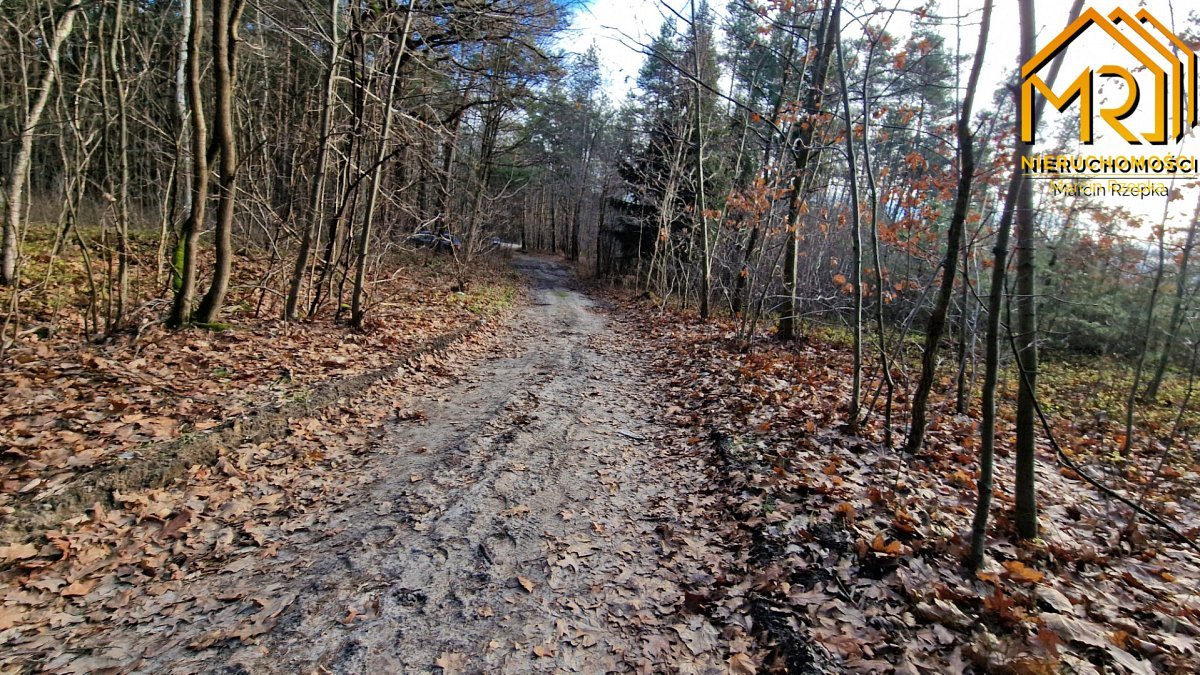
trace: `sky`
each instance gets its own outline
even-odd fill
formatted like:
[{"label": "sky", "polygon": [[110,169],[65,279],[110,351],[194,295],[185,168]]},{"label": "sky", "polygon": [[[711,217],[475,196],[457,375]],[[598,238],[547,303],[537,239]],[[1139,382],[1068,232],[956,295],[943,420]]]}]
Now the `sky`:
[{"label": "sky", "polygon": [[[578,11],[563,47],[581,52],[594,43],[600,55],[610,99],[619,104],[633,87],[644,58],[637,50],[637,42],[646,42],[657,32],[668,12],[662,2],[668,2],[686,16],[689,0],[593,0]],[[977,108],[990,104],[992,94],[1016,67],[1018,52],[1018,3],[1013,0],[995,0]],[[963,16],[961,30],[950,19],[941,30],[951,50],[957,44],[964,53],[974,51],[983,0],[941,0],[936,10],[943,16]],[[1144,6],[1163,23],[1183,27],[1188,21],[1190,3],[1183,0],[1094,0],[1084,4],[1106,14],[1119,5],[1132,14]],[[1066,52],[1058,87],[1068,82],[1100,54],[1111,54],[1112,45],[1089,31]],[[1070,4],[1067,0],[1036,1],[1037,45],[1040,49],[1065,27]],[[1131,225],[1142,230],[1162,219],[1166,201],[1161,198],[1139,199],[1109,196],[1104,203],[1124,207],[1145,223]],[[1086,154],[1134,154],[1138,150],[1127,145],[1097,119],[1097,144],[1079,150]],[[1169,203],[1170,224],[1178,225],[1191,216],[1195,203],[1195,188],[1187,188],[1184,193],[1190,197]],[[1188,155],[1200,155],[1200,141],[1193,132],[1180,145],[1167,148]],[[908,34],[910,14],[899,12],[888,27],[897,37]],[[1122,85],[1103,85],[1096,95],[1101,99],[1122,100],[1126,96]],[[1043,138],[1058,114],[1048,107],[1041,129]],[[924,3],[917,0],[899,0],[899,8],[914,8]],[[1162,155],[1165,149],[1143,146],[1142,152]],[[724,0],[709,0],[716,11],[722,11]],[[1078,108],[1072,107],[1065,114],[1078,117]],[[1136,127],[1137,113],[1129,121],[1129,127]],[[876,16],[872,25],[879,27],[883,19]],[[896,0],[881,5],[890,9]],[[961,80],[966,81],[966,65]]]}]

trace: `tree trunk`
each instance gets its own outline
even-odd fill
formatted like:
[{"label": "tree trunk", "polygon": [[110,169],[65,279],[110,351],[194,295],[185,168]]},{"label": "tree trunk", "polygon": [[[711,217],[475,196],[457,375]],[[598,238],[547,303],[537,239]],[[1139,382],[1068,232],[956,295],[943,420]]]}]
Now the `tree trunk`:
[{"label": "tree trunk", "polygon": [[[1033,188],[1022,176],[1021,159],[1030,155],[1032,148],[1027,144],[1018,141],[1013,150],[1013,165],[996,238],[989,296],[985,348],[984,380],[982,384],[981,469],[977,485],[977,505],[972,524],[971,545],[968,561],[970,567],[975,570],[983,564],[987,526],[993,487],[996,409],[995,396],[999,370],[1000,322],[1003,301],[1009,241],[1015,212],[1021,192]],[[1031,0],[1020,0],[1021,22],[1019,64],[1027,62],[1034,55],[1033,13]],[[1016,489],[1025,500],[1036,496],[1032,463],[1033,457],[1027,455],[1028,465],[1025,469],[1018,466],[1017,481],[1024,479],[1030,484]],[[1046,84],[1052,88],[1061,67],[1063,52],[1059,52],[1051,65]],[[1032,517],[1036,533],[1036,502],[1025,504],[1025,518]],[[1071,9],[1068,24],[1080,15],[1082,0],[1075,0]],[[1035,129],[1045,102],[1043,97],[1033,105]],[[1023,110],[1020,87],[1014,91],[1016,110]],[[1014,134],[1020,138],[1020,117],[1015,120]]]},{"label": "tree trunk", "polygon": [[845,127],[845,141],[852,215],[851,221],[852,259],[852,283],[854,295],[853,322],[852,391],[848,420],[852,431],[857,434],[862,382],[862,324],[863,296],[861,284],[861,210],[859,200],[858,172],[854,148],[852,119],[850,114],[848,86],[842,42],[839,34],[837,45],[837,55],[842,105]]},{"label": "tree trunk", "polygon": [[123,12],[124,0],[116,0],[110,59],[117,100],[118,130],[118,175],[119,185],[117,193],[117,256],[118,260],[117,295],[110,329],[119,329],[123,326],[129,301],[129,265],[130,261],[129,240],[129,192],[130,174],[129,151],[128,96],[122,73],[124,63],[123,32]]},{"label": "tree trunk", "polygon": [[788,148],[793,154],[794,164],[790,193],[784,266],[784,282],[786,293],[783,310],[778,326],[778,338],[787,341],[795,339],[798,307],[797,262],[799,242],[798,232],[802,216],[807,210],[806,192],[808,167],[816,153],[812,146],[816,122],[821,110],[822,97],[830,58],[835,36],[832,26],[841,10],[842,0],[834,0],[833,4],[826,0],[822,21],[821,37],[811,73],[812,77],[804,107],[806,115],[805,119],[795,122],[792,127],[800,127],[795,136],[795,143]]},{"label": "tree trunk", "polygon": [[0,286],[17,286],[19,282],[18,265],[21,224],[23,218],[25,185],[31,157],[34,136],[54,85],[58,69],[60,50],[73,28],[76,16],[82,5],[78,2],[71,0],[57,20],[55,30],[47,47],[47,61],[42,76],[37,96],[25,115],[20,132],[19,146],[11,169],[5,196],[5,215],[0,243]]},{"label": "tree trunk", "polygon": [[752,226],[745,248],[734,289],[732,311],[735,316],[742,315],[748,303],[748,284],[750,273],[750,264],[757,246],[760,233],[759,225],[756,221]]},{"label": "tree trunk", "polygon": [[1148,402],[1155,401],[1171,356],[1182,320],[1188,283],[1188,271],[1191,253],[1196,241],[1197,229],[1200,225],[1200,200],[1198,200],[1192,219],[1189,225],[1178,269],[1174,301],[1170,320],[1156,368],[1142,399]]},{"label": "tree trunk", "polygon": [[365,297],[366,271],[370,241],[383,173],[383,167],[387,153],[387,143],[394,117],[393,107],[399,72],[412,23],[413,13],[413,4],[410,0],[406,13],[405,22],[399,38],[391,66],[386,96],[383,101],[384,107],[384,119],[371,179],[371,184],[366,211],[358,242],[354,284],[351,302],[351,326],[361,329],[366,312]]},{"label": "tree trunk", "polygon": [[[1035,466],[1036,456],[1036,414],[1035,401],[1038,367],[1035,281],[1035,239],[1032,185],[1026,184],[1018,193],[1015,222],[1017,242],[1016,259],[1016,351],[1022,373],[1018,393],[1016,427],[1016,527],[1018,536],[1025,539],[1036,538],[1038,531]],[[1020,0],[1022,54],[1028,52],[1031,59],[1034,49],[1034,11],[1033,0]],[[1025,147],[1023,155],[1030,154],[1031,148]]]},{"label": "tree trunk", "polygon": [[694,73],[693,81],[695,98],[693,103],[695,131],[697,139],[696,169],[697,173],[696,208],[702,241],[702,269],[700,291],[699,313],[702,320],[709,319],[712,278],[712,243],[709,237],[706,197],[705,191],[703,114],[701,108],[701,96],[702,92],[700,66],[700,35],[696,17],[695,0],[691,0],[690,10],[693,41],[692,45]]},{"label": "tree trunk", "polygon": [[947,234],[947,246],[943,265],[944,269],[938,296],[926,329],[920,377],[911,405],[912,414],[911,429],[904,448],[905,453],[913,454],[920,450],[925,437],[927,404],[935,376],[938,346],[945,328],[946,319],[953,294],[960,248],[970,207],[970,195],[975,165],[972,133],[970,127],[974,96],[981,72],[989,29],[992,9],[992,0],[985,0],[978,42],[957,125],[959,174],[956,198]]},{"label": "tree trunk", "polygon": [[215,322],[219,316],[228,288],[232,264],[232,229],[236,200],[236,182],[238,166],[234,117],[234,95],[236,72],[236,56],[238,24],[245,0],[214,0],[214,56],[217,138],[220,154],[218,191],[218,215],[215,230],[215,251],[216,257],[213,277],[210,286],[197,311],[197,322],[207,324]]},{"label": "tree trunk", "polygon": [[315,232],[323,218],[323,207],[329,153],[332,143],[332,120],[336,88],[339,45],[338,29],[340,0],[331,0],[329,9],[331,13],[330,28],[329,56],[326,68],[321,117],[321,135],[316,169],[299,249],[297,253],[285,305],[284,320],[292,320],[296,318],[298,304]]},{"label": "tree trunk", "polygon": [[[892,415],[895,385],[891,370],[890,358],[887,350],[883,304],[883,289],[884,279],[880,252],[881,248],[879,234],[879,193],[873,167],[870,134],[871,115],[864,113],[863,124],[863,160],[869,199],[870,242],[872,249],[872,262],[876,280],[875,289],[875,318],[881,376],[885,390],[884,425],[884,445],[889,449],[893,447]],[[872,110],[868,80],[878,40],[873,39],[864,70],[862,87],[864,110]]]},{"label": "tree trunk", "polygon": [[957,414],[966,414],[968,409],[967,400],[968,395],[967,374],[968,340],[971,342],[971,354],[975,354],[973,341],[975,333],[973,321],[968,321],[968,306],[975,312],[974,317],[978,317],[977,306],[969,298],[971,280],[969,263],[971,256],[972,241],[964,241],[961,253],[961,260],[963,279],[960,291],[960,312],[957,339],[957,369],[955,410]]},{"label": "tree trunk", "polygon": [[203,0],[192,0],[192,9],[187,62],[187,83],[188,103],[191,110],[192,138],[192,203],[190,212],[181,229],[176,266],[179,276],[179,283],[175,292],[168,325],[176,329],[190,323],[196,283],[196,259],[199,236],[204,226],[209,176],[206,148],[208,138],[207,127],[203,109],[200,52],[203,35]]},{"label": "tree trunk", "polygon": [[[192,150],[189,135],[190,117],[188,107],[188,71],[190,36],[193,9],[191,0],[180,0],[180,16],[181,22],[175,78],[174,98],[177,129],[175,140],[175,151],[171,176],[174,180],[168,180],[169,195],[163,197],[164,204],[160,228],[160,236],[156,259],[156,281],[161,284],[166,261],[167,234],[173,227],[178,211],[190,215],[192,207],[192,184],[185,180]],[[176,255],[172,255],[170,274],[172,289],[176,289],[181,278],[180,270],[176,266]],[[164,205],[169,201],[170,207]],[[180,250],[177,243],[176,251]]]},{"label": "tree trunk", "polygon": [[1153,278],[1149,300],[1147,304],[1139,344],[1138,356],[1134,370],[1134,376],[1127,395],[1124,434],[1121,450],[1122,457],[1128,457],[1132,450],[1134,431],[1134,418],[1136,405],[1147,358],[1155,323],[1154,316],[1163,279],[1165,275],[1166,258],[1165,253],[1165,237],[1170,200],[1164,203],[1162,218],[1157,230],[1157,267]]}]

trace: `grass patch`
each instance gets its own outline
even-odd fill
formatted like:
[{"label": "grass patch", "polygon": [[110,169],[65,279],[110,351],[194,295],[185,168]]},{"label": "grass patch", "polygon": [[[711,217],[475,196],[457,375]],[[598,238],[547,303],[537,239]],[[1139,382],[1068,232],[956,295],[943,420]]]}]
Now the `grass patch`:
[{"label": "grass patch", "polygon": [[[1129,392],[1133,382],[1135,364],[1127,359],[1111,356],[1088,356],[1043,350],[1039,366],[1038,400],[1048,415],[1060,421],[1070,433],[1059,438],[1060,442],[1073,440],[1076,450],[1099,450],[1097,457],[1112,458],[1124,441],[1124,423]],[[1175,430],[1179,407],[1187,395],[1187,374],[1170,368],[1165,375],[1156,400],[1134,402],[1134,448],[1140,451],[1151,450],[1151,446],[1166,439],[1174,432],[1185,438],[1200,432],[1200,401],[1192,400]],[[1011,419],[1018,390],[1019,376],[1006,343],[1002,346],[1000,379],[997,390],[1001,416]],[[835,348],[849,350],[852,346],[852,332],[848,327],[832,324],[807,323],[803,335]],[[909,331],[899,359],[914,385],[919,373],[924,335],[918,331]],[[934,391],[950,397],[954,395],[955,352],[943,344],[938,372],[941,378]],[[864,326],[864,358],[868,369],[877,357],[873,331]],[[1143,390],[1152,374],[1154,360],[1149,358],[1140,385]],[[976,379],[977,387],[982,378],[983,344],[980,340]],[[894,354],[896,334],[889,334],[889,353]],[[978,405],[979,391],[972,392],[971,406]]]},{"label": "grass patch", "polygon": [[507,280],[496,283],[474,287],[466,292],[453,293],[450,300],[472,313],[479,316],[489,316],[512,307],[516,301],[518,293],[517,285]]}]

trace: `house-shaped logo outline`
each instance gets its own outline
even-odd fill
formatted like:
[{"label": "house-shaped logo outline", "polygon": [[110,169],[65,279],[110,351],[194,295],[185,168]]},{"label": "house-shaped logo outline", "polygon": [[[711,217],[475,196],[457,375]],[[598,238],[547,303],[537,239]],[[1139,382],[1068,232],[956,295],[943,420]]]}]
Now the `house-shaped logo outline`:
[{"label": "house-shaped logo outline", "polygon": [[[1186,112],[1187,128],[1192,128],[1200,124],[1200,119],[1198,103],[1198,87],[1200,87],[1200,59],[1193,49],[1146,10],[1142,8],[1135,16],[1140,22],[1149,24],[1162,34],[1185,57],[1180,60],[1185,62],[1184,72],[1187,83]],[[1182,85],[1177,84],[1178,90],[1181,94],[1184,90]]]},{"label": "house-shaped logo outline", "polygon": [[[1179,86],[1184,77],[1184,62],[1174,51],[1154,38],[1143,26],[1123,9],[1117,8],[1107,16],[1116,26],[1126,25],[1143,40],[1150,45],[1166,60],[1171,64],[1170,81],[1164,76],[1156,79],[1155,104],[1156,108],[1155,129],[1153,137],[1148,137],[1151,143],[1162,144],[1166,142],[1167,136],[1166,126],[1168,116],[1173,123],[1169,139],[1177,141],[1183,137],[1184,110],[1183,87]],[[1158,110],[1167,110],[1168,96],[1172,99],[1169,115],[1157,115]]]},{"label": "house-shaped logo outline", "polygon": [[[1080,140],[1086,145],[1094,142],[1091,130],[1093,75],[1120,77],[1130,85],[1130,97],[1120,108],[1100,109],[1100,116],[1130,144],[1139,144],[1143,142],[1120,122],[1136,109],[1140,94],[1137,84],[1127,69],[1114,65],[1106,65],[1094,70],[1088,67],[1058,97],[1036,73],[1093,25],[1098,26],[1152,75],[1155,85],[1155,131],[1142,135],[1149,144],[1158,145],[1182,138],[1185,129],[1195,126],[1197,121],[1196,72],[1196,53],[1144,9],[1139,11],[1136,20],[1119,7],[1106,17],[1093,8],[1088,8],[1049,43],[1022,66],[1021,141],[1034,143],[1036,128],[1033,118],[1033,93],[1036,88],[1057,110],[1062,111],[1081,98]],[[1172,64],[1170,80],[1166,70],[1152,57],[1136,45],[1117,24],[1124,23],[1139,37],[1152,46],[1159,56]],[[1166,37],[1182,56],[1157,40],[1142,24],[1149,24]],[[1169,89],[1174,92],[1172,109],[1175,114],[1168,114],[1167,102]],[[1190,82],[1190,94],[1185,101],[1183,80],[1186,76]],[[1174,119],[1174,127],[1169,137],[1166,128],[1168,116]]]}]

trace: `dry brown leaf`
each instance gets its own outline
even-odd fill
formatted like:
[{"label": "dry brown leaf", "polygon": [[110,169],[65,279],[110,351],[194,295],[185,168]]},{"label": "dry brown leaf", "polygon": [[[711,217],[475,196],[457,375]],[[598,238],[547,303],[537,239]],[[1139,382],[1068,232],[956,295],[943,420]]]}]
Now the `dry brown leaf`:
[{"label": "dry brown leaf", "polygon": [[706,621],[692,622],[700,624],[694,627],[680,624],[672,627],[679,635],[687,649],[695,656],[699,656],[705,653],[712,651],[716,648],[718,635],[716,628]]},{"label": "dry brown leaf", "polygon": [[21,605],[0,605],[0,630],[5,630],[21,623],[27,613],[27,609]]},{"label": "dry brown leaf", "polygon": [[1064,639],[1103,649],[1108,648],[1111,644],[1102,628],[1096,624],[1088,621],[1051,613],[1043,613],[1039,617],[1043,624]]},{"label": "dry brown leaf", "polygon": [[521,587],[522,587],[528,592],[532,592],[535,586],[535,583],[529,579],[522,576],[517,576],[517,580]]},{"label": "dry brown leaf", "polygon": [[555,656],[556,652],[556,645],[538,645],[533,647],[533,652],[537,657],[547,658]]},{"label": "dry brown leaf", "polygon": [[21,544],[13,544],[4,546],[0,546],[0,562],[5,562],[13,560],[22,560],[34,557],[38,554],[38,547],[31,543],[25,543]]},{"label": "dry brown leaf", "polygon": [[1039,587],[1035,594],[1038,600],[1039,600],[1060,613],[1071,614],[1075,613],[1074,606],[1070,599],[1065,595],[1056,589],[1047,587]]},{"label": "dry brown leaf", "polygon": [[62,589],[61,594],[64,597],[79,597],[87,595],[98,583],[98,579],[79,580]]},{"label": "dry brown leaf", "polygon": [[434,666],[442,669],[444,675],[453,675],[461,672],[465,669],[468,657],[464,654],[448,652],[444,652],[434,661]]},{"label": "dry brown leaf", "polygon": [[1005,561],[1003,564],[1008,573],[1009,577],[1015,580],[1027,583],[1035,584],[1041,581],[1045,578],[1044,574],[1038,571],[1028,567],[1019,561]]},{"label": "dry brown leaf", "polygon": [[890,556],[900,556],[903,552],[903,546],[900,542],[894,540],[887,543],[882,534],[877,534],[871,544],[871,550],[883,554]]},{"label": "dry brown leaf", "polygon": [[734,653],[728,660],[728,672],[734,675],[755,675],[757,671],[757,665],[751,657],[744,653]]},{"label": "dry brown leaf", "polygon": [[672,643],[663,637],[658,635],[650,635],[642,638],[645,653],[652,657],[668,654],[670,652]]},{"label": "dry brown leaf", "polygon": [[193,515],[192,511],[185,507],[162,527],[158,535],[162,539],[167,539],[177,537],[182,529],[189,521]]}]

